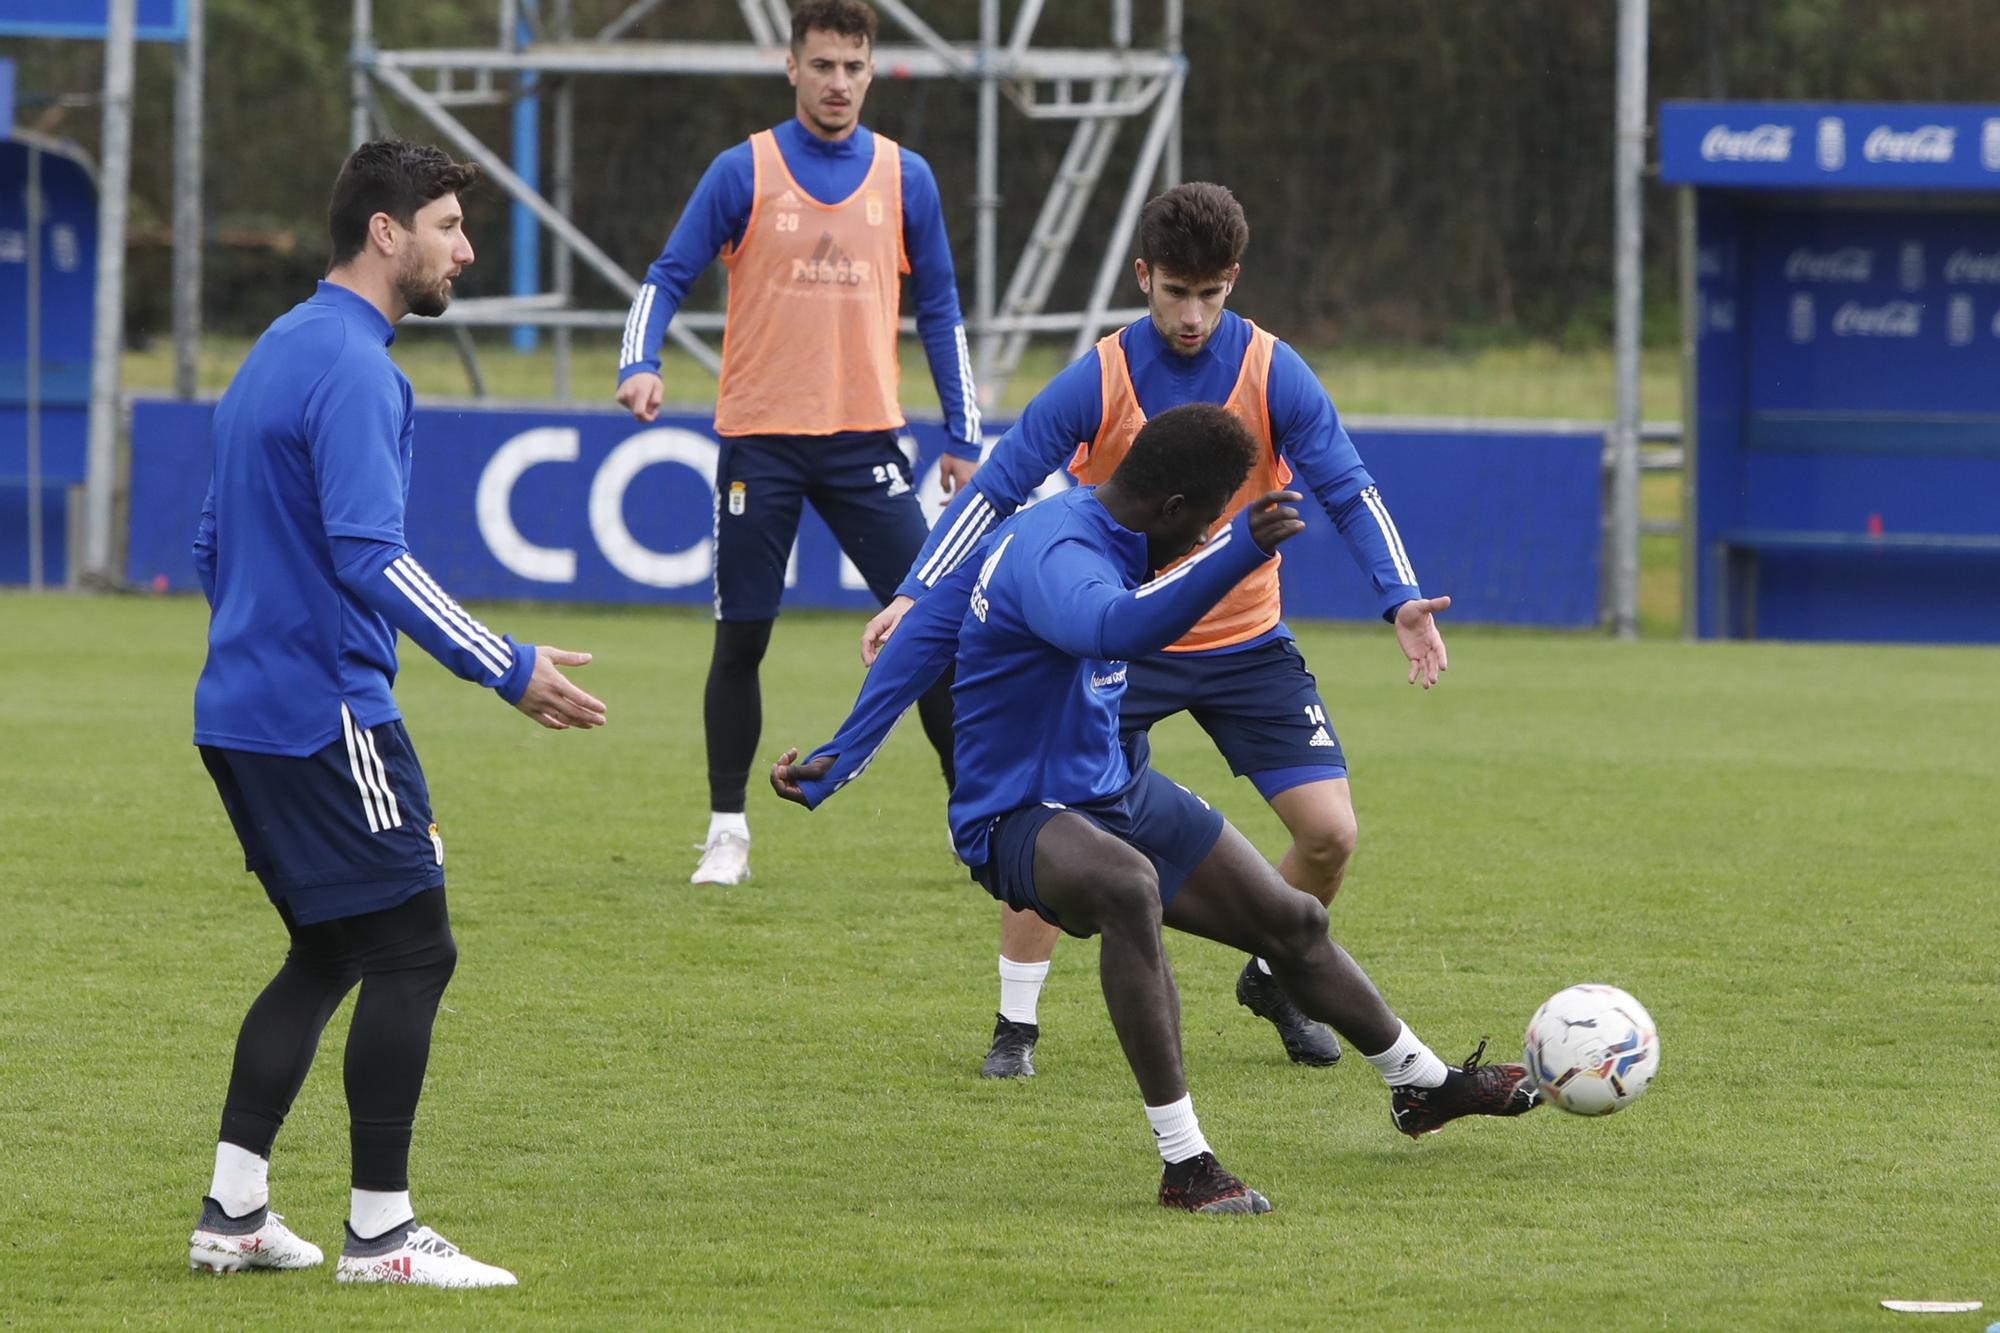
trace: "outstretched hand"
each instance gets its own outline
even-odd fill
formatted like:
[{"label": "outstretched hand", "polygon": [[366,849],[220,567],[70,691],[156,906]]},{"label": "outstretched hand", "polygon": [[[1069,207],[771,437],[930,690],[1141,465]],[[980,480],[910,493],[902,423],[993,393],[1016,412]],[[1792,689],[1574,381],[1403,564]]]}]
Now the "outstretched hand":
[{"label": "outstretched hand", "polygon": [[605,705],[570,682],[558,666],[576,667],[588,664],[593,655],[542,645],[536,647],[536,659],[530,681],[516,707],[546,728],[557,730],[576,728],[588,729],[603,725],[607,721]]},{"label": "outstretched hand", "polygon": [[803,805],[808,804],[800,784],[807,781],[822,781],[838,757],[832,754],[822,755],[803,765],[796,763],[799,753],[796,747],[787,749],[771,769],[770,780],[776,794],[786,800]]},{"label": "outstretched hand", "polygon": [[864,628],[859,649],[864,667],[872,667],[881,650],[909,610],[914,606],[914,600],[898,593]]},{"label": "outstretched hand", "polygon": [[1303,531],[1305,526],[1296,509],[1290,507],[1302,498],[1299,493],[1290,491],[1273,491],[1251,502],[1249,525],[1250,535],[1257,546],[1268,555],[1274,553],[1278,545]]},{"label": "outstretched hand", "polygon": [[1442,673],[1448,669],[1448,658],[1444,643],[1434,618],[1435,614],[1447,610],[1452,602],[1448,595],[1435,598],[1411,599],[1400,604],[1395,616],[1395,631],[1399,647],[1410,662],[1407,683],[1416,684],[1421,678],[1425,691],[1437,684]]}]

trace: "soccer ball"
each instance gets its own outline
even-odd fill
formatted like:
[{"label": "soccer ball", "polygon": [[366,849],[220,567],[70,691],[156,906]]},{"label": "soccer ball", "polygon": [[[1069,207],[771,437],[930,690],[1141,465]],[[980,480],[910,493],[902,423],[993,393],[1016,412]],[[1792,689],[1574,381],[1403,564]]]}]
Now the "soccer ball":
[{"label": "soccer ball", "polygon": [[1576,984],[1557,993],[1542,1005],[1526,1027],[1525,1065],[1548,1102],[1575,1115],[1608,1116],[1632,1103],[1644,1092],[1657,1071],[1660,1055],[1656,1029],[1646,1010],[1629,993],[1606,984]]}]

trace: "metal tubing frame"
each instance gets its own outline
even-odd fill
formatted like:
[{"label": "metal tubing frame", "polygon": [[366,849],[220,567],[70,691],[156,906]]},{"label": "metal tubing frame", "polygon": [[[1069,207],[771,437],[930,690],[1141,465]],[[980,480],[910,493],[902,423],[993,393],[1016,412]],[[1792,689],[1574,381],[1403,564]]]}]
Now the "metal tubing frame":
[{"label": "metal tubing frame", "polygon": [[1611,629],[1617,638],[1630,639],[1638,636],[1639,448],[1643,217],[1640,193],[1647,134],[1646,100],[1647,0],[1619,0],[1617,62],[1617,115],[1614,246],[1615,302],[1615,409],[1610,517]]},{"label": "metal tubing frame", "polygon": [[187,28],[174,56],[176,65],[172,288],[172,317],[175,354],[175,394],[188,400],[197,393],[202,319],[201,314],[204,146],[202,109],[205,73],[205,0],[185,0]]},{"label": "metal tubing frame", "polygon": [[31,137],[26,143],[28,157],[25,205],[26,329],[24,402],[25,420],[25,456],[28,503],[27,532],[29,545],[28,560],[30,590],[39,594],[45,587],[41,460],[41,249],[43,244],[42,145]]},{"label": "metal tubing frame", "polygon": [[[1137,318],[1144,311],[1112,310],[1110,296],[1136,215],[1152,181],[1179,178],[1180,105],[1188,67],[1180,48],[1184,0],[1162,0],[1167,49],[1132,48],[1132,0],[1111,0],[1111,45],[1103,48],[1035,48],[1030,44],[1046,0],[1022,0],[1010,32],[1003,33],[1001,0],[981,0],[979,42],[954,44],[931,27],[907,0],[878,0],[877,9],[915,40],[913,44],[877,44],[875,57],[905,77],[967,79],[977,84],[978,116],[974,300],[967,331],[979,346],[982,402],[995,401],[1032,333],[1076,330],[1079,348],[1087,348],[1109,319]],[[571,265],[578,258],[625,294],[638,282],[571,222],[574,162],[572,76],[586,74],[774,74],[782,69],[789,38],[785,8],[771,0],[738,0],[751,42],[620,40],[637,22],[661,8],[663,0],[634,0],[590,41],[574,40],[567,20],[542,24],[543,39],[523,46],[505,40],[520,0],[496,0],[500,39],[492,49],[379,50],[374,44],[373,0],[355,0],[351,83],[354,143],[389,125],[377,91],[392,91],[536,217],[553,239],[552,293],[505,305],[460,301],[442,322],[462,326],[521,321],[559,330],[557,392],[568,392],[567,332],[574,329],[622,327],[625,311],[575,309]],[[1073,170],[1080,152],[1093,158],[1093,189],[1123,119],[1152,117],[1086,311],[1054,314],[1040,310],[1074,241],[1092,191],[1053,189],[1041,212],[1056,241],[1048,244],[1041,227],[1012,272],[1004,299],[998,292],[999,96],[1003,93],[1029,119],[1072,119],[1079,125],[1063,161]],[[551,199],[526,184],[449,110],[452,106],[492,101],[495,75],[541,73],[559,88]],[[719,373],[719,357],[693,330],[720,327],[721,316],[677,313],[667,333],[712,373]],[[1092,84],[1090,101],[1070,101],[1069,87]],[[1037,84],[1055,85],[1055,100],[1036,100]],[[417,79],[426,73],[436,86],[426,90]],[[474,75],[470,88],[455,77]]]},{"label": "metal tubing frame", "polygon": [[[576,255],[624,294],[637,290],[638,280],[621,267],[538,192],[528,187],[497,152],[491,149],[401,70],[391,66],[377,66],[371,76],[394,92],[480,166],[483,172],[511,197],[527,205],[550,231],[563,240]],[[720,374],[720,357],[692,334],[678,317],[668,326],[668,334],[712,373]]]},{"label": "metal tubing frame", "polygon": [[109,0],[106,34],[97,267],[86,463],[86,529],[82,576],[104,583],[116,582],[114,516],[117,488],[120,399],[120,360],[131,153],[131,131],[135,70],[135,0]]},{"label": "metal tubing frame", "polygon": [[1131,235],[1163,153],[1175,110],[1179,105],[1185,74],[1185,66],[1176,69],[1157,107],[1111,232],[1115,244],[1107,247],[1092,288],[1083,323],[1071,348],[1070,361],[1081,357],[1101,333],[1113,286],[1125,261],[1124,239]]}]

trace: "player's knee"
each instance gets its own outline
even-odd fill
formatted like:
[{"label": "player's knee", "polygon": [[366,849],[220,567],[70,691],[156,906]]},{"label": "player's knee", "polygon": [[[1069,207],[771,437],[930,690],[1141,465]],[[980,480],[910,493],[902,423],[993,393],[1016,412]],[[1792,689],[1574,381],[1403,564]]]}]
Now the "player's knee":
[{"label": "player's knee", "polygon": [[717,621],[711,668],[721,672],[755,672],[763,660],[770,641],[773,625],[772,621]]},{"label": "player's knee", "polygon": [[1293,890],[1283,896],[1282,905],[1270,923],[1271,939],[1264,952],[1266,958],[1274,956],[1289,961],[1300,961],[1328,939],[1329,919],[1326,907],[1308,894]]},{"label": "player's knee", "polygon": [[1299,831],[1295,839],[1298,854],[1317,872],[1323,875],[1337,875],[1344,870],[1358,843],[1358,823],[1352,810],[1343,810]]},{"label": "player's knee", "polygon": [[1115,923],[1132,928],[1157,930],[1161,916],[1158,876],[1150,862],[1135,856],[1103,871],[1094,877],[1092,894],[1100,926]]}]

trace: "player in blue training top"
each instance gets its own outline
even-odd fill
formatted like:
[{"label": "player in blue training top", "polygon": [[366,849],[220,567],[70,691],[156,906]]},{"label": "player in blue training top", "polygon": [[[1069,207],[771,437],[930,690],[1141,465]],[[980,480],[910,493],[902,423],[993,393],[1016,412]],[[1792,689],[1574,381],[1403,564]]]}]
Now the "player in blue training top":
[{"label": "player in blue training top", "polygon": [[1259,447],[1235,415],[1215,405],[1187,405],[1149,419],[1110,478],[1018,513],[990,534],[910,612],[878,658],[845,725],[803,765],[789,750],[770,775],[778,794],[813,808],[863,771],[905,707],[954,658],[957,780],[950,806],[955,841],[975,880],[1004,903],[1078,936],[1101,934],[1101,983],[1112,1022],[1139,1086],[1164,1164],[1159,1202],[1197,1212],[1265,1213],[1271,1205],[1218,1164],[1199,1127],[1182,1073],[1178,998],[1159,934],[1163,924],[1260,955],[1305,1013],[1340,1030],[1389,1083],[1395,1127],[1415,1138],[1465,1114],[1518,1115],[1539,1101],[1522,1065],[1479,1065],[1484,1043],[1461,1068],[1448,1068],[1386,1005],[1359,966],[1328,937],[1325,906],[1291,885],[1207,803],[1150,769],[1144,732],[1121,732],[1119,712],[1133,663],[1177,640],[1303,527],[1285,490],[1254,498],[1223,528],[1214,525],[1247,478]]},{"label": "player in blue training top", "polygon": [[211,1182],[188,1253],[196,1270],[312,1267],[323,1257],[268,1209],[268,1158],[331,1014],[360,985],[344,1057],[352,1152],[351,1207],[337,1279],[457,1287],[514,1285],[508,1271],[473,1260],[414,1219],[407,1177],[408,1150],[438,1003],[457,960],[444,897],[444,852],[423,774],[392,694],[398,630],[448,666],[554,730],[600,726],[606,710],[559,671],[590,656],[496,636],[444,592],[407,549],[404,526],[413,446],[412,388],[386,352],[404,315],[441,315],[458,272],[474,260],[458,198],[477,173],[430,146],[378,141],[357,148],[342,167],[329,202],[330,269],[314,295],[275,321],[254,346],[214,411],[214,469],[193,549],[211,614],[206,661],[195,692],[195,740],[243,848],[291,938],[286,961],[246,1014],[237,1042]]},{"label": "player in blue training top", "polygon": [[[1222,185],[1184,183],[1149,201],[1141,214],[1135,270],[1149,315],[1105,338],[1038,393],[941,518],[891,604],[864,630],[862,654],[867,661],[907,608],[957,565],[990,526],[1020,505],[1043,479],[1063,464],[1083,483],[1105,480],[1146,418],[1185,402],[1220,403],[1245,423],[1259,447],[1252,477],[1224,514],[1298,477],[1332,519],[1409,662],[1409,680],[1432,686],[1447,663],[1435,616],[1451,599],[1425,598],[1386,506],[1318,380],[1288,345],[1224,308],[1250,234],[1241,206]],[[1358,838],[1345,757],[1314,679],[1281,619],[1276,562],[1250,576],[1180,640],[1131,665],[1121,724],[1135,733],[1184,710],[1209,734],[1237,776],[1248,776],[1294,838],[1277,867],[1285,880],[1331,906]],[[1032,1076],[1038,1000],[1059,933],[1031,915],[1001,909],[1001,1004],[983,1076]],[[1237,1000],[1274,1024],[1293,1062],[1331,1066],[1341,1053],[1333,1034],[1301,1013],[1262,961],[1250,959],[1236,981]]]},{"label": "player in blue training top", "polygon": [[[804,0],[793,13],[787,72],[796,90],[795,117],[720,154],[705,173],[633,301],[621,354],[617,399],[641,422],[654,420],[663,394],[656,348],[695,277],[719,254],[730,275],[715,428],[719,438],[714,552],[716,635],[703,701],[712,815],[693,883],[737,884],[748,877],[747,779],[762,727],[759,667],[770,641],[803,502],[811,502],[880,602],[886,602],[924,541],[926,528],[898,434],[906,423],[899,404],[897,338],[902,273],[913,277],[916,319],[951,435],[941,474],[948,492],[975,467],[981,435],[949,247],[936,185],[927,162],[857,120],[871,81],[876,15],[862,0]],[[918,704],[923,726],[952,780],[948,681]]]}]

